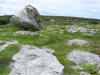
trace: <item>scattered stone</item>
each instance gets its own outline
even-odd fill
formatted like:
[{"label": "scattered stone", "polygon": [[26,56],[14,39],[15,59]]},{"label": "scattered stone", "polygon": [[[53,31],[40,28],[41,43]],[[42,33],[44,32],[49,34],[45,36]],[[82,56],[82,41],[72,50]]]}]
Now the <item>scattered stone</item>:
[{"label": "scattered stone", "polygon": [[41,24],[40,14],[38,12],[35,8],[30,5],[27,6],[18,14],[14,16],[12,16],[11,21],[13,24],[22,28],[27,29],[39,30],[43,28],[43,26]]},{"label": "scattered stone", "polygon": [[70,68],[77,70],[77,69],[82,70],[84,69],[80,66],[76,65],[74,66],[70,66]]},{"label": "scattered stone", "polygon": [[16,44],[20,43],[18,41],[14,40],[10,41],[9,41],[4,44],[0,46],[0,53],[2,51],[10,45]]},{"label": "scattered stone", "polygon": [[40,34],[36,32],[24,31],[18,31],[13,33],[14,36],[19,35],[40,35]]},{"label": "scattered stone", "polygon": [[95,54],[81,51],[73,50],[75,51],[70,52],[67,57],[68,59],[69,60],[74,62],[79,66],[87,64],[94,64],[99,65],[100,63],[100,56]]},{"label": "scattered stone", "polygon": [[92,75],[90,73],[84,72],[80,72],[80,75]]},{"label": "scattered stone", "polygon": [[12,66],[13,65],[11,73],[8,75],[20,75],[18,74],[23,75],[63,75],[63,72],[64,66],[60,64],[56,57],[50,53],[47,52],[43,49],[38,48],[33,46],[27,45],[23,45],[21,48],[20,52],[17,54],[12,58],[14,62],[13,62]]},{"label": "scattered stone", "polygon": [[90,29],[82,27],[72,26],[73,27],[69,27],[67,31],[71,33],[75,33],[80,32],[87,33],[83,35],[85,35],[89,36],[87,35],[92,36],[96,35],[96,31],[94,29]]},{"label": "scattered stone", "polygon": [[5,41],[4,40],[0,40],[0,43],[4,43]]},{"label": "scattered stone", "polygon": [[72,45],[83,46],[89,46],[90,45],[88,41],[84,40],[76,39],[72,39],[74,40],[69,40],[68,42],[68,46],[74,46]]}]

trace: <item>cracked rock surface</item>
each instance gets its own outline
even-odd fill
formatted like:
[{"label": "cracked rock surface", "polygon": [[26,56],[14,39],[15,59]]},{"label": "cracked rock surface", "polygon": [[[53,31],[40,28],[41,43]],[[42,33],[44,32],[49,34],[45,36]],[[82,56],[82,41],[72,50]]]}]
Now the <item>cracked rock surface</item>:
[{"label": "cracked rock surface", "polygon": [[18,53],[14,56],[13,56],[12,60],[14,61],[12,64],[12,70],[10,74],[8,75],[63,75],[63,72],[64,66],[60,64],[56,57],[51,53],[48,53],[48,52],[44,50],[33,46],[27,45],[23,45],[21,48],[20,52]]}]

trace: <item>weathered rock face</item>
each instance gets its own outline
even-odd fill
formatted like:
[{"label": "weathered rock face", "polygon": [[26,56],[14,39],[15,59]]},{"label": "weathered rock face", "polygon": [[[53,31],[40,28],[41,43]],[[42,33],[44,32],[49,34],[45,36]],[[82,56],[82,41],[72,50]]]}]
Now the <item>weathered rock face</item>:
[{"label": "weathered rock face", "polygon": [[69,53],[67,57],[68,59],[69,60],[74,62],[78,65],[80,66],[86,64],[93,64],[100,65],[100,56],[98,55],[86,52],[74,50],[73,52]]},{"label": "weathered rock face", "polygon": [[72,45],[83,46],[89,46],[90,45],[88,41],[84,40],[77,39],[73,39],[68,41],[68,46],[74,46]]},{"label": "weathered rock face", "polygon": [[18,14],[14,16],[12,16],[11,21],[13,24],[22,28],[27,29],[39,30],[43,28],[43,26],[41,24],[40,14],[38,12],[35,8],[30,5],[27,6]]},{"label": "weathered rock face", "polygon": [[33,46],[27,45],[23,45],[21,48],[20,52],[17,54],[12,58],[14,61],[12,64],[12,70],[10,74],[8,75],[20,75],[18,74],[23,75],[63,75],[63,72],[64,66],[61,65],[55,56],[50,53],[49,53],[44,50]]}]

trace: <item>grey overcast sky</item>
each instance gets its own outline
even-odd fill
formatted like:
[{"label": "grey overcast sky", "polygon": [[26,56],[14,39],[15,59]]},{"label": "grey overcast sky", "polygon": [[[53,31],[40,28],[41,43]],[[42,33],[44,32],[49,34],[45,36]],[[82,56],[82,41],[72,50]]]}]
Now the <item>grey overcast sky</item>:
[{"label": "grey overcast sky", "polygon": [[95,18],[100,19],[100,14],[99,16],[100,12],[100,0],[0,0],[0,15],[12,15],[16,14],[24,8],[25,6],[30,4],[31,5],[37,8],[41,15],[47,15],[62,16],[71,16],[80,17],[91,18]]}]

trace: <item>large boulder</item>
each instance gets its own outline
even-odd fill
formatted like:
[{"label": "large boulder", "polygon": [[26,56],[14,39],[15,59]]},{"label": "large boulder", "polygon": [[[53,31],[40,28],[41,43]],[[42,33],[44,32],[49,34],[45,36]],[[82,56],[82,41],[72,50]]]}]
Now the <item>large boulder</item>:
[{"label": "large boulder", "polygon": [[23,45],[21,48],[20,52],[17,54],[12,58],[14,62],[12,64],[12,70],[10,74],[8,75],[63,75],[63,72],[64,66],[60,64],[56,57],[51,53],[48,52],[43,49],[38,48],[33,46],[27,45]]},{"label": "large boulder", "polygon": [[76,63],[76,65],[83,66],[81,65],[89,64],[93,64],[100,65],[100,56],[98,55],[86,52],[76,50],[72,51],[72,52],[68,54],[67,59]]},{"label": "large boulder", "polygon": [[21,12],[16,15],[11,17],[11,19],[10,19],[13,24],[22,28],[27,29],[39,30],[43,28],[43,26],[41,24],[40,14],[38,12],[35,8],[30,5],[29,5],[25,7]]}]

